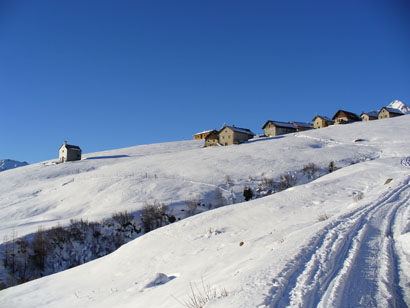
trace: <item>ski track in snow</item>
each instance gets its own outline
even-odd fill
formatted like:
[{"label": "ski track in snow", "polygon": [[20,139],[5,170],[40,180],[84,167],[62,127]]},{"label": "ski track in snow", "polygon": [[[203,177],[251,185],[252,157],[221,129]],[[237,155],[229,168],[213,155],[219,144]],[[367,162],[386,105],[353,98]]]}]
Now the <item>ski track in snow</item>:
[{"label": "ski track in snow", "polygon": [[404,157],[401,161],[401,164],[406,167],[410,167],[410,156],[405,158]]},{"label": "ski track in snow", "polygon": [[274,279],[270,294],[265,300],[264,304],[269,307],[370,307],[408,307],[403,299],[403,293],[399,286],[397,258],[394,250],[392,229],[398,209],[407,206],[410,202],[410,177],[397,188],[381,195],[377,200],[333,221],[316,234],[304,248],[289,262],[278,276]]}]

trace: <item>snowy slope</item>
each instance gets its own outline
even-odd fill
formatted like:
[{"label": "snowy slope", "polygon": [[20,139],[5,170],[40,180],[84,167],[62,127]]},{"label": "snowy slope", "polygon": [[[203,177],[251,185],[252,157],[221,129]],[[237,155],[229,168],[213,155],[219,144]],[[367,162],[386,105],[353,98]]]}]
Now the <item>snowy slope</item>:
[{"label": "snowy slope", "polygon": [[3,171],[19,167],[24,166],[29,164],[26,162],[22,162],[9,159],[3,159],[1,160],[0,161],[0,172]]},{"label": "snowy slope", "polygon": [[[215,192],[220,186],[226,199],[230,198],[232,188],[240,196],[250,176],[258,180],[264,177],[278,178],[283,173],[302,169],[305,164],[312,162],[326,169],[330,161],[335,161],[337,168],[361,160],[387,156],[391,156],[393,152],[402,152],[402,144],[406,142],[396,133],[407,130],[408,116],[402,120],[396,120],[394,128],[388,122],[356,123],[344,127],[336,126],[317,131],[311,131],[273,138],[261,139],[240,146],[202,148],[203,141],[189,141],[142,146],[84,155],[84,160],[62,164],[54,164],[50,162],[35,164],[0,173],[0,209],[0,237],[10,235],[14,229],[20,236],[37,231],[38,226],[51,227],[60,222],[64,224],[73,218],[82,218],[92,220],[100,220],[120,210],[137,211],[147,202],[160,201],[174,206],[192,198],[204,199],[213,202]],[[231,187],[224,186],[226,176],[230,176],[233,182]],[[365,139],[361,142],[353,142],[357,139]]]},{"label": "snowy slope", "polygon": [[[73,217],[102,218],[119,209],[138,209],[144,201],[156,199],[173,204],[196,194],[207,197],[219,186],[225,188],[228,197],[230,188],[242,190],[249,177],[278,176],[287,171],[300,170],[306,163],[313,162],[325,168],[332,159],[337,166],[344,168],[313,181],[264,198],[216,209],[151,232],[129,243],[110,255],[64,272],[0,291],[0,302],[6,307],[146,307],[183,307],[179,302],[189,299],[190,283],[201,288],[201,278],[213,287],[226,289],[228,295],[214,300],[205,307],[357,307],[361,306],[404,307],[410,303],[409,279],[410,265],[409,210],[410,186],[410,141],[406,135],[410,128],[409,115],[398,118],[333,127],[275,138],[260,139],[238,146],[211,148],[201,148],[201,142],[184,142],[137,147],[88,155],[88,159],[79,162],[55,165],[48,163],[27,166],[0,174],[1,188],[1,230],[4,235],[14,228],[20,234],[32,233],[40,225],[54,225],[57,221],[64,222]],[[225,187],[225,174],[232,177],[232,188]],[[154,283],[158,273],[165,274],[158,285]],[[364,199],[352,198],[358,191],[363,193]],[[390,184],[384,185],[387,178],[393,179]]]}]

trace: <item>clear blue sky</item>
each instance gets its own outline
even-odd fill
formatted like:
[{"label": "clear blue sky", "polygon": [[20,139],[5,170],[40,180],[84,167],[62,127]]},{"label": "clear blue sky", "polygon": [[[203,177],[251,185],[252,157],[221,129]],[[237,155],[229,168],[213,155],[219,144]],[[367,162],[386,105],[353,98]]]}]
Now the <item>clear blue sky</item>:
[{"label": "clear blue sky", "polygon": [[315,114],[331,116],[340,108],[359,113],[380,108],[397,98],[410,106],[410,1],[406,0],[295,0],[247,1],[202,0],[172,1],[138,0],[130,1],[28,0],[0,0],[0,159],[9,158],[32,163],[58,157],[58,149],[64,140],[80,146],[87,153],[142,144],[190,139],[195,132],[221,127],[225,123],[252,129],[256,133],[262,133],[261,127],[267,119],[286,121],[311,121]]}]

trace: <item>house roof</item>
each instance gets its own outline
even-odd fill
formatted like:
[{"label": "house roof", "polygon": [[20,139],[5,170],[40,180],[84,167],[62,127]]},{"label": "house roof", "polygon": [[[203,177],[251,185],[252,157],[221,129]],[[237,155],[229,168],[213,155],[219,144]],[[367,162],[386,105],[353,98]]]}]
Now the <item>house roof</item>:
[{"label": "house roof", "polygon": [[326,121],[335,122],[333,120],[325,116],[316,115],[312,121],[316,121],[314,120],[318,117],[321,118]]},{"label": "house roof", "polygon": [[262,129],[263,129],[269,124],[267,123],[271,123],[277,127],[284,127],[289,128],[296,129],[295,125],[291,123],[287,122],[275,121],[269,120],[263,125]]},{"label": "house roof", "polygon": [[362,119],[356,114],[348,111],[342,110],[338,110],[335,114],[332,119],[335,120],[338,114],[342,112],[345,114],[348,119],[355,121],[361,121]]},{"label": "house roof", "polygon": [[376,117],[377,119],[378,115],[378,111],[373,111],[375,110],[371,111],[370,111],[366,113],[364,111],[361,115],[361,116],[364,115],[364,114],[369,116],[370,117]]},{"label": "house roof", "polygon": [[312,128],[314,126],[310,123],[302,122],[296,122],[294,121],[292,122],[295,126],[300,127]]},{"label": "house roof", "polygon": [[218,133],[219,133],[225,128],[229,128],[233,131],[239,133],[247,134],[250,135],[254,136],[255,134],[250,130],[245,128],[241,128],[234,126],[225,126],[221,128]]},{"label": "house roof", "polygon": [[194,134],[194,136],[197,135],[199,135],[207,133],[210,133],[215,130],[206,130],[208,131],[204,131]]},{"label": "house roof", "polygon": [[380,114],[380,111],[384,109],[388,111],[390,113],[398,114],[403,115],[404,113],[397,109],[388,107],[383,107],[379,112]]},{"label": "house roof", "polygon": [[60,148],[64,146],[69,150],[77,150],[81,151],[81,148],[80,147],[76,145],[72,145],[65,143],[63,143],[63,144]]},{"label": "house roof", "polygon": [[206,140],[213,138],[217,138],[218,140],[218,132],[215,130],[211,131],[205,138],[205,140]]}]

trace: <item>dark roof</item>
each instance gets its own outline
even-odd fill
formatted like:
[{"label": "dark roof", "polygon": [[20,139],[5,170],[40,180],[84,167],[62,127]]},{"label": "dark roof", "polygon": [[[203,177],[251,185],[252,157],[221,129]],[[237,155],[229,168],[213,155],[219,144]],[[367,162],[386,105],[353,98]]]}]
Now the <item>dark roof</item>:
[{"label": "dark roof", "polygon": [[294,121],[292,122],[295,126],[300,127],[312,128],[314,126],[310,123],[300,122],[296,122]]},{"label": "dark roof", "polygon": [[67,149],[72,150],[80,150],[81,152],[81,148],[79,146],[67,144],[68,143],[63,143],[62,147],[63,146],[65,146]]},{"label": "dark roof", "polygon": [[296,129],[295,125],[291,123],[287,122],[275,121],[269,120],[263,125],[262,129],[263,129],[268,125],[266,124],[270,123],[274,124],[277,127],[284,127],[289,128]]},{"label": "dark roof", "polygon": [[218,136],[219,136],[217,131],[215,130],[211,131],[205,138],[205,140],[207,140],[213,138],[218,138]]},{"label": "dark roof", "polygon": [[380,111],[383,109],[387,110],[390,113],[398,114],[402,115],[405,114],[398,109],[387,107],[383,107]]},{"label": "dark roof", "polygon": [[355,121],[361,121],[362,119],[356,114],[348,111],[342,110],[338,110],[335,114],[332,119],[335,120],[336,116],[341,112],[345,113],[345,115],[346,115],[348,119]]},{"label": "dark roof", "polygon": [[378,111],[371,111],[366,113],[364,112],[360,115],[364,115],[363,114],[370,116],[368,117],[373,117],[377,118],[378,116]]},{"label": "dark roof", "polygon": [[246,134],[254,136],[255,134],[250,130],[245,128],[241,128],[234,126],[225,126],[221,128],[218,133],[220,133],[223,129],[227,127],[228,128],[229,128],[235,132]]},{"label": "dark roof", "polygon": [[316,115],[312,121],[313,121],[318,117],[319,117],[327,121],[334,122],[333,120],[325,116],[317,115]]}]

